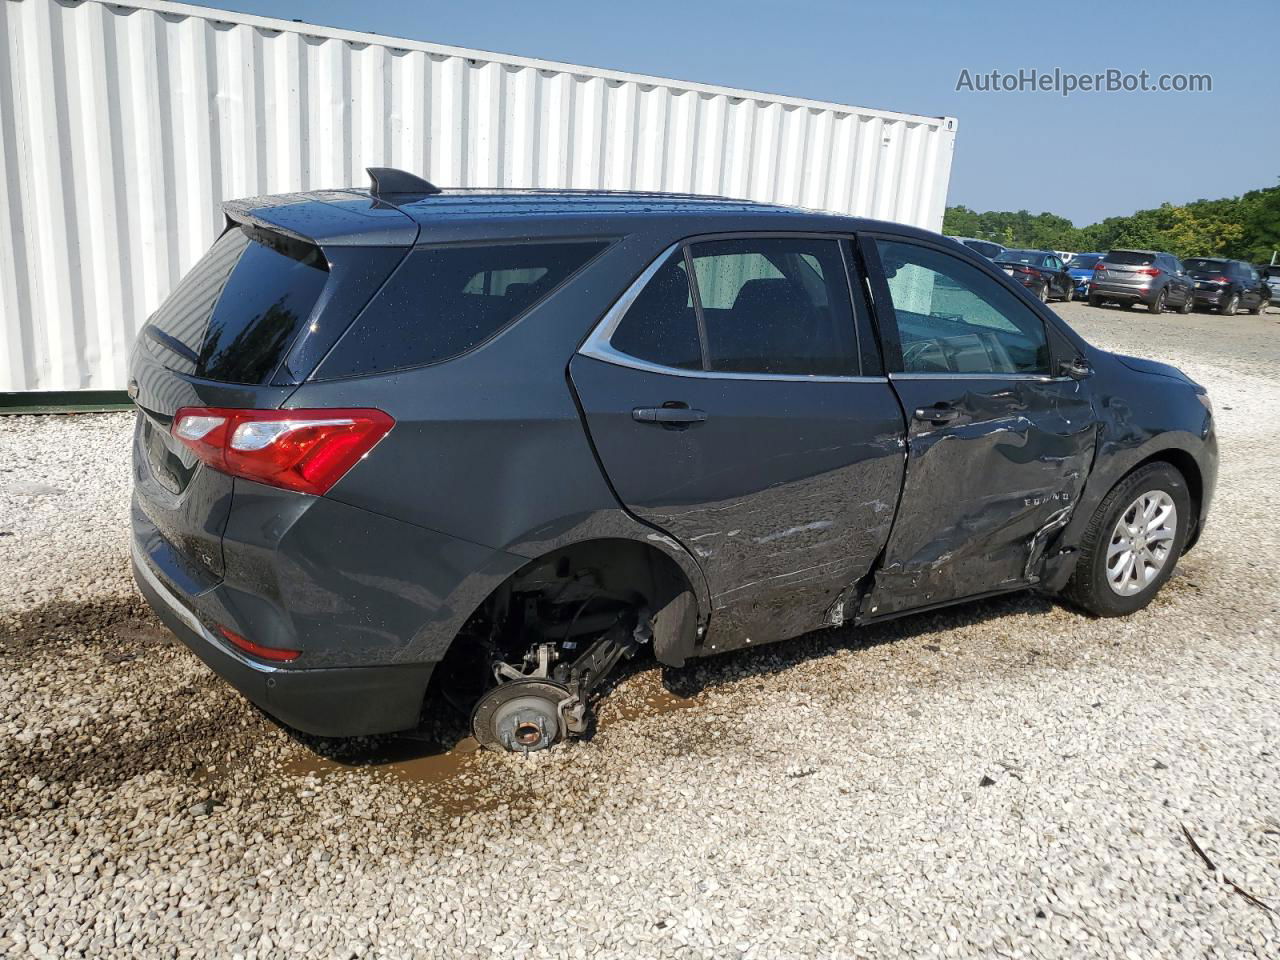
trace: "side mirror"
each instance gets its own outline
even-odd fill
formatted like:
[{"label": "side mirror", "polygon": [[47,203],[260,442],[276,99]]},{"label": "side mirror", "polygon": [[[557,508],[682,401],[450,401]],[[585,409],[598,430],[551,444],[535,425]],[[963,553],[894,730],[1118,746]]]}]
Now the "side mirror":
[{"label": "side mirror", "polygon": [[1059,375],[1067,377],[1078,381],[1083,380],[1093,375],[1093,370],[1086,360],[1080,357],[1069,360],[1064,360],[1059,362]]}]

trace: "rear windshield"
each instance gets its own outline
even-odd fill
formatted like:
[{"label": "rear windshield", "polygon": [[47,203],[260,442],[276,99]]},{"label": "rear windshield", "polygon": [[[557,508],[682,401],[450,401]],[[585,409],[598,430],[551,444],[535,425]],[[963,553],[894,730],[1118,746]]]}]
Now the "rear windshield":
[{"label": "rear windshield", "polygon": [[1155,254],[1132,251],[1112,251],[1107,254],[1105,259],[1107,263],[1128,266],[1143,266],[1152,264],[1155,259]]},{"label": "rear windshield", "polygon": [[1098,262],[1102,259],[1101,255],[1094,254],[1092,255],[1078,255],[1072,259],[1068,265],[1070,269],[1081,269],[1090,270],[1094,268]]},{"label": "rear windshield", "polygon": [[369,305],[318,370],[317,377],[324,379],[361,375],[430,364],[462,355],[501,330],[565,281],[608,245],[600,240],[426,247],[411,252],[373,303]]},{"label": "rear windshield", "polygon": [[1001,248],[997,244],[976,240],[961,241],[967,246],[984,256],[989,258],[1000,252]]},{"label": "rear windshield", "polygon": [[1192,258],[1183,261],[1184,269],[1189,271],[1204,272],[1221,272],[1225,270],[1228,265],[1226,261],[1214,259],[1200,258]]},{"label": "rear windshield", "polygon": [[998,263],[1017,263],[1037,266],[1042,265],[1046,255],[1035,251],[1005,250],[994,259]]},{"label": "rear windshield", "polygon": [[247,226],[228,229],[174,290],[142,331],[146,344],[169,368],[210,380],[251,384],[266,383],[285,355],[306,318],[311,314],[328,277],[328,266],[320,250],[312,245]]}]

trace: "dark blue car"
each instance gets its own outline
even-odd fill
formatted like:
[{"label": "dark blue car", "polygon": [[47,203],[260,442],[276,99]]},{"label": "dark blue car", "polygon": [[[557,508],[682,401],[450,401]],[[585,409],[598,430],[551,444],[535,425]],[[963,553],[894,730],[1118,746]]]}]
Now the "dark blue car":
[{"label": "dark blue car", "polygon": [[1101,253],[1077,253],[1067,265],[1068,272],[1075,282],[1075,298],[1087,300],[1091,281],[1096,265],[1106,256]]}]

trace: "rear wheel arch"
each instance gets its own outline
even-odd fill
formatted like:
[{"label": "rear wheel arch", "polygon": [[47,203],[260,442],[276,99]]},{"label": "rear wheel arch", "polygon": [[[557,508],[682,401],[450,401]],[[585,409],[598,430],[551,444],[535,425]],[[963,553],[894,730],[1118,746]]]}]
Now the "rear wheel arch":
[{"label": "rear wheel arch", "polygon": [[[499,624],[512,616],[523,617],[541,603],[555,606],[569,618],[563,622],[539,621],[538,628],[558,637],[562,625],[567,634],[578,626],[587,626],[585,616],[593,601],[616,608],[628,605],[647,609],[653,620],[653,647],[659,662],[680,667],[693,652],[704,617],[699,595],[685,570],[667,553],[652,544],[625,538],[598,538],[559,546],[524,564],[490,592],[465,621],[451,641],[444,659],[465,656],[464,647],[489,633]],[[558,603],[567,596],[582,596],[581,601]]]}]

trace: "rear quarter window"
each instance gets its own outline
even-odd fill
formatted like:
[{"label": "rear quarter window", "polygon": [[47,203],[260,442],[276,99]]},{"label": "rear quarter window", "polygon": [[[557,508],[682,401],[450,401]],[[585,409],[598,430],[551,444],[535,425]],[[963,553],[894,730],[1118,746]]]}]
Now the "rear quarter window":
[{"label": "rear quarter window", "polygon": [[428,246],[412,251],[318,369],[316,379],[330,379],[371,374],[441,362],[466,353],[505,328],[577,272],[608,245],[603,241]]}]

